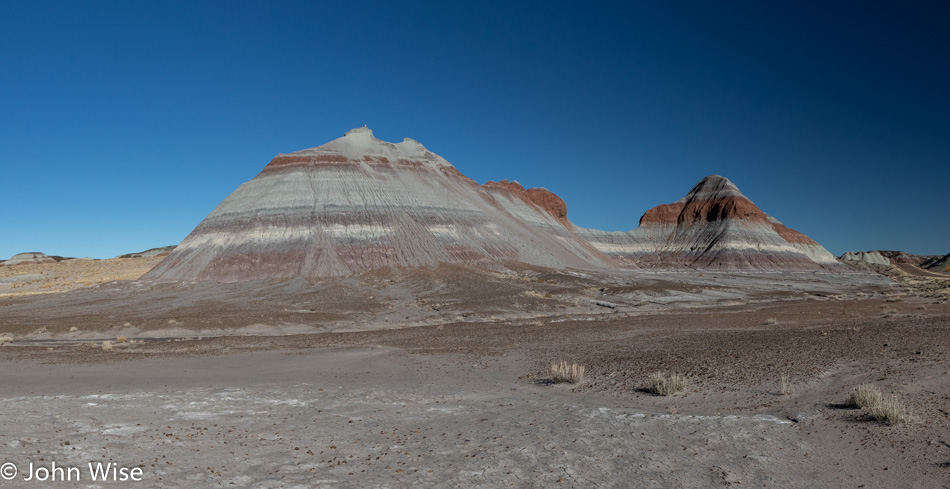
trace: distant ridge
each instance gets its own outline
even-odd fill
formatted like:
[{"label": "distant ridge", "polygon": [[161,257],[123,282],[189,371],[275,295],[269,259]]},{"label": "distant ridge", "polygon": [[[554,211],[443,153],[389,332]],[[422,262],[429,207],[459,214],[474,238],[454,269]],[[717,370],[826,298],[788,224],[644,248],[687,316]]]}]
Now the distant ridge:
[{"label": "distant ridge", "polygon": [[41,252],[27,252],[25,253],[20,253],[15,255],[8,260],[2,262],[2,266],[13,266],[21,264],[36,263],[55,263],[64,259],[63,257],[55,256],[49,256]]},{"label": "distant ridge", "polygon": [[154,248],[141,252],[123,254],[116,257],[117,258],[136,258],[145,257],[166,256],[172,252],[176,247],[175,245],[169,246]]}]

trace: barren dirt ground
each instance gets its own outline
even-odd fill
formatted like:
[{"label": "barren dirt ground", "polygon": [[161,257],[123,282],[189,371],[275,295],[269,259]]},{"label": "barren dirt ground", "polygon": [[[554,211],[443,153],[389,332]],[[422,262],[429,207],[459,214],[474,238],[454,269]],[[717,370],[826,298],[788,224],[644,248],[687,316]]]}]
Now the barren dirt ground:
[{"label": "barren dirt ground", "polygon": [[[144,470],[139,487],[757,487],[950,487],[950,282],[917,277],[892,283],[860,275],[839,283],[818,277],[719,275],[684,277],[589,277],[526,271],[516,276],[479,278],[482,285],[460,295],[474,277],[440,271],[435,278],[382,276],[325,285],[292,282],[255,285],[255,295],[242,288],[191,286],[170,287],[123,283],[67,293],[11,298],[0,304],[0,332],[14,340],[0,349],[0,462],[15,463],[21,474],[0,484],[10,487],[48,487],[48,483],[22,480],[27,466],[80,466],[98,460]],[[842,405],[853,386],[871,382],[903,402],[913,416],[910,422],[891,426],[872,421],[865,411]],[[688,375],[688,391],[663,398],[643,391],[648,374],[660,370]],[[586,377],[578,384],[551,384],[549,364],[559,359],[586,365]],[[128,340],[105,351],[100,341],[128,333]],[[85,473],[76,487],[97,487]]]},{"label": "barren dirt ground", "polygon": [[163,256],[156,257],[118,258],[101,260],[83,259],[69,259],[56,263],[26,263],[13,266],[0,266],[0,298],[63,292],[114,281],[127,280],[135,280],[162,260]]}]

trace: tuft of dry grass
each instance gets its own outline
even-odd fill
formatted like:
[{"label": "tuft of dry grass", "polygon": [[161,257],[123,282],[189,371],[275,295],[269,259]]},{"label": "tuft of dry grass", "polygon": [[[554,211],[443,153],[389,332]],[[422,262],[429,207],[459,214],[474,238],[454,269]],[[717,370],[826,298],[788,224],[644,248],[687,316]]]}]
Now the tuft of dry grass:
[{"label": "tuft of dry grass", "polygon": [[116,340],[116,343],[125,343],[129,340],[127,338],[123,336],[119,336]]},{"label": "tuft of dry grass", "polygon": [[910,417],[908,411],[901,401],[895,396],[888,396],[881,399],[878,403],[874,404],[869,407],[868,414],[874,419],[880,422],[890,425],[898,424],[908,422]]},{"label": "tuft of dry grass", "polygon": [[107,340],[103,342],[101,347],[103,351],[111,351],[113,348],[113,344],[112,342]]},{"label": "tuft of dry grass", "polygon": [[78,327],[77,327],[74,326],[69,329],[69,332],[75,332],[79,331]]},{"label": "tuft of dry grass", "polygon": [[790,375],[786,372],[782,372],[780,380],[780,394],[785,395],[790,395],[792,392],[790,381]]},{"label": "tuft of dry grass", "polygon": [[902,402],[895,396],[885,396],[879,388],[871,384],[863,384],[856,387],[851,393],[845,402],[848,407],[861,408],[866,408],[868,414],[871,419],[890,425],[904,423],[910,421],[910,414]]},{"label": "tuft of dry grass", "polygon": [[777,318],[773,317],[769,317],[764,323],[766,325],[776,325],[779,323],[778,322]]},{"label": "tuft of dry grass", "polygon": [[576,363],[568,364],[565,360],[557,363],[552,363],[551,370],[551,374],[553,382],[560,382],[577,383],[582,380],[585,372],[585,367]]},{"label": "tuft of dry grass", "polygon": [[662,396],[668,396],[686,390],[687,380],[685,376],[677,373],[668,374],[664,372],[655,372],[649,376],[646,390],[654,394]]},{"label": "tuft of dry grass", "polygon": [[0,337],[0,346],[1,346],[7,343],[11,343],[13,342],[13,338],[8,336],[3,336],[5,337]]},{"label": "tuft of dry grass", "polygon": [[883,393],[879,388],[871,384],[863,384],[854,388],[845,401],[845,405],[852,408],[860,408],[869,407],[880,403],[883,399]]}]

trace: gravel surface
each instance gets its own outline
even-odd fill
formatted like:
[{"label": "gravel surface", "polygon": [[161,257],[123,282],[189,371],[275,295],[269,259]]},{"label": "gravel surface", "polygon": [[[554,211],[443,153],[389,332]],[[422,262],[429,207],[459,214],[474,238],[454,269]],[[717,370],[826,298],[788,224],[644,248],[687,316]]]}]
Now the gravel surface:
[{"label": "gravel surface", "polygon": [[[11,298],[0,304],[0,332],[15,341],[0,347],[0,462],[15,463],[21,473],[4,486],[47,487],[49,483],[22,480],[30,467],[82,467],[80,487],[98,487],[85,470],[90,461],[142,469],[141,487],[712,487],[723,485],[778,487],[946,487],[950,478],[950,307],[945,298],[947,282],[920,277],[894,282],[859,275],[853,282],[776,275],[630,276],[595,277],[526,270],[510,275],[437,270],[429,276],[402,277],[384,274],[328,284],[291,281],[238,286],[113,284],[75,292]],[[843,407],[849,390],[869,382],[906,404],[912,421],[891,427],[871,420],[866,411]],[[687,375],[687,391],[663,398],[644,391],[648,375],[659,370]],[[548,366],[559,359],[587,366],[580,384],[553,384]],[[129,339],[104,350],[100,342],[127,333]]]}]

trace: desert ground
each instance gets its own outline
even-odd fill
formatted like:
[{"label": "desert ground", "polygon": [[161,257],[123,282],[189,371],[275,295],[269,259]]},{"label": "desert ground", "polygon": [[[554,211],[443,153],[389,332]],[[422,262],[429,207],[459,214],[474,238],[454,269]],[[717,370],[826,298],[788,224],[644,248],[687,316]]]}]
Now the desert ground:
[{"label": "desert ground", "polygon": [[[110,462],[143,470],[138,487],[720,487],[950,487],[950,280],[938,274],[911,275],[899,269],[876,273],[569,272],[513,267],[505,271],[479,271],[449,266],[411,271],[391,270],[331,281],[292,280],[235,284],[149,284],[88,270],[78,287],[42,287],[68,271],[59,264],[36,265],[31,280],[10,281],[0,293],[0,337],[10,338],[0,349],[0,455],[20,470],[4,487],[48,487],[49,482],[23,480],[29,464],[85,467],[88,462]],[[848,408],[844,402],[854,387],[869,382],[905,404],[910,420],[892,425],[873,420],[866,409]],[[667,397],[646,391],[649,375],[658,371],[686,375],[686,390]],[[551,362],[575,362],[587,368],[578,383],[552,382]],[[136,258],[90,266],[148,269],[147,259]],[[122,482],[101,483],[83,479],[61,487],[121,487]],[[30,293],[9,285],[30,281]]]},{"label": "desert ground", "polygon": [[100,284],[115,281],[130,281],[138,278],[162,260],[162,256],[129,259],[121,258],[104,260],[82,259],[69,259],[56,263],[26,263],[13,266],[0,266],[0,298],[61,292],[96,286]]}]

